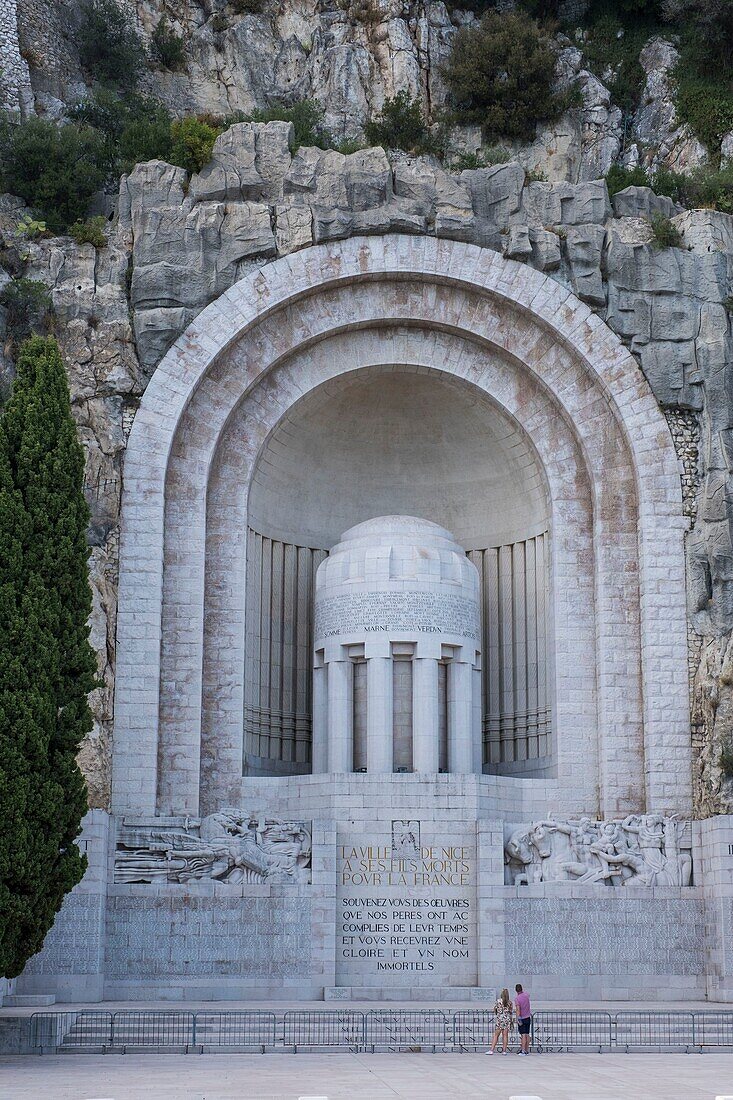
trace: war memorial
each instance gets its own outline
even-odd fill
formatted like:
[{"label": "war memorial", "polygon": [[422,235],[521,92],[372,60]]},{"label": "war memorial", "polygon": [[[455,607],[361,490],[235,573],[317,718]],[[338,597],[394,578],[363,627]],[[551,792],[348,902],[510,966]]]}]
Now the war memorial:
[{"label": "war memorial", "polygon": [[683,495],[671,430],[637,362],[605,323],[558,281],[487,249],[446,240],[387,234],[309,247],[260,267],[205,308],[162,359],[143,395],[127,443],[122,511],[111,807],[90,811],[82,837],[90,868],[15,987],[16,995],[54,995],[58,1001],[487,1000],[511,977],[554,1000],[730,1000],[733,995],[733,821],[728,817],[693,818]]},{"label": "war memorial", "polygon": [[[20,551],[0,556],[0,643],[23,637],[36,666],[1,645],[0,744],[0,892],[0,1028],[0,1074],[12,1054],[49,1053],[51,1058],[15,1060],[14,1073],[38,1076],[18,1100],[60,1090],[66,1053],[257,1053],[260,1092],[285,1086],[282,1053],[309,1048],[313,1066],[295,1069],[316,1095],[320,1048],[353,1056],[331,1093],[382,1100],[360,1056],[441,1051],[434,1070],[394,1061],[413,1097],[482,1096],[489,1066],[500,1082],[510,1060],[456,1057],[490,1044],[498,990],[522,982],[549,1023],[532,1034],[533,1049],[602,1053],[611,1070],[581,1067],[585,1085],[605,1073],[632,1099],[697,1100],[689,1080],[733,1077],[733,715],[733,20],[718,27],[718,1],[388,0],[0,0],[0,426],[0,511],[35,549],[16,486],[47,451],[4,446],[28,344],[55,358],[58,400],[44,427],[65,423],[64,500],[76,500],[76,544],[36,494],[47,590],[73,612],[30,638],[22,600],[38,578]],[[63,674],[63,705],[31,707],[13,675],[53,664],[41,641],[71,638],[79,675]],[[566,1100],[567,1071],[517,1059],[545,1100]],[[113,1088],[153,1095],[152,1073],[127,1059]],[[704,1068],[676,1070],[647,1051],[705,1051]],[[108,1057],[83,1096],[113,1096]],[[213,1095],[203,1058],[179,1077]],[[700,42],[724,77],[722,92],[700,58]],[[643,1050],[637,1070],[605,1054]],[[68,571],[47,568],[63,541]],[[48,833],[51,860],[29,858]],[[715,104],[715,128],[694,113]],[[505,102],[514,79],[530,93]]]}]

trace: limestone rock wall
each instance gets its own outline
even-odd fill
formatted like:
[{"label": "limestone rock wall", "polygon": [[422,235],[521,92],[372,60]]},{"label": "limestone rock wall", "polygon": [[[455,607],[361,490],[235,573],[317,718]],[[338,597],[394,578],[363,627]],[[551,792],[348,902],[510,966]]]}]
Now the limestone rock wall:
[{"label": "limestone rock wall", "polygon": [[[636,355],[670,423],[680,458],[686,513],[689,519],[688,568],[691,652],[690,676],[698,757],[697,813],[723,812],[733,806],[733,784],[720,771],[720,752],[733,733],[733,544],[731,540],[731,330],[729,310],[733,268],[733,217],[708,211],[683,212],[644,188],[630,188],[610,200],[603,179],[578,184],[530,181],[518,162],[451,175],[434,160],[369,149],[348,156],[307,147],[290,153],[288,124],[237,124],[219,138],[210,164],[197,176],[158,161],[140,165],[120,183],[119,212],[107,248],[98,252],[64,237],[27,244],[26,274],[51,286],[62,347],[69,368],[75,413],[87,454],[87,491],[92,511],[93,637],[104,685],[95,695],[95,732],[81,753],[95,805],[106,804],[112,711],[119,504],[126,434],[146,383],[164,351],[199,311],[251,268],[312,244],[359,234],[394,232],[435,235],[479,244],[547,272],[592,305]],[[684,240],[681,248],[657,249],[648,220],[655,211],[672,217]],[[23,205],[5,199],[0,228],[8,247]]]},{"label": "limestone rock wall", "polygon": [[34,106],[28,63],[21,53],[18,26],[17,0],[0,0],[0,104],[13,115],[17,117],[24,117],[33,112]]},{"label": "limestone rock wall", "polygon": [[[249,0],[188,0],[184,5],[165,0],[122,0],[146,44],[162,14],[186,43],[186,65],[179,73],[151,67],[144,76],[143,89],[162,99],[175,114],[208,112],[223,117],[264,107],[274,102],[315,98],[324,108],[326,125],[337,141],[363,138],[364,124],[380,111],[385,99],[403,91],[420,100],[426,117],[434,120],[446,102],[442,70],[458,27],[475,19],[472,13],[449,7],[441,0]],[[578,182],[603,176],[620,155],[626,163],[666,164],[679,170],[694,167],[706,159],[706,150],[676,118],[670,73],[678,54],[670,42],[653,38],[640,57],[648,78],[639,111],[626,123],[602,79],[585,67],[582,52],[568,36],[558,36],[557,86],[577,85],[581,104],[551,125],[539,127],[534,141],[511,149],[522,165],[552,181]],[[80,16],[77,0],[0,0],[0,57],[5,76],[0,79],[0,104],[17,111],[59,117],[89,92],[74,43]],[[479,127],[456,127],[451,138],[457,150],[474,151],[481,143]],[[568,0],[564,10],[580,19],[586,6],[581,0]]]}]

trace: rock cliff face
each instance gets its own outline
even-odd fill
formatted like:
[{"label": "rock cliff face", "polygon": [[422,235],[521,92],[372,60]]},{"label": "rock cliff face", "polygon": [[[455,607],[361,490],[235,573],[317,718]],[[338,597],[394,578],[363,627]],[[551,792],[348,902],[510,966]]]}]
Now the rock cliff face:
[{"label": "rock cliff face", "polygon": [[[179,73],[153,68],[144,76],[144,89],[160,98],[176,114],[208,112],[223,117],[267,106],[274,101],[313,98],[323,106],[326,126],[337,141],[363,138],[364,123],[380,111],[385,99],[403,91],[420,100],[426,117],[434,119],[446,101],[441,72],[457,28],[476,17],[437,0],[193,0],[174,5],[165,0],[123,0],[147,45],[162,14],[186,43],[186,64]],[[602,176],[622,153],[627,162],[663,163],[675,168],[693,167],[706,157],[705,149],[676,118],[672,100],[670,73],[678,54],[671,44],[654,38],[640,57],[648,77],[640,108],[628,125],[599,77],[585,67],[582,51],[561,35],[557,69],[558,86],[578,85],[580,105],[548,128],[539,128],[535,142],[511,150],[525,167],[554,181],[580,182]],[[76,0],[0,0],[0,55],[5,76],[0,78],[0,102],[22,115],[37,112],[57,118],[89,92],[73,40],[80,17]],[[475,150],[481,142],[478,128],[462,127],[453,133],[456,149]],[[583,3],[565,4],[571,14],[582,15]]]},{"label": "rock cliff face", "polygon": [[[22,244],[24,274],[50,286],[77,419],[87,456],[86,489],[91,508],[92,633],[103,685],[94,695],[95,729],[81,752],[93,806],[107,805],[114,673],[118,525],[125,442],[141,393],[165,350],[202,308],[250,269],[314,243],[360,234],[391,232],[435,235],[479,244],[549,273],[593,306],[636,355],[670,423],[679,456],[687,517],[691,697],[697,753],[697,813],[733,811],[733,782],[720,771],[721,748],[733,738],[733,480],[730,295],[733,284],[733,217],[708,211],[683,212],[645,188],[630,188],[610,200],[602,176],[618,155],[681,166],[696,164],[705,153],[670,111],[668,78],[672,47],[657,41],[645,50],[646,91],[632,130],[638,146],[623,148],[621,118],[604,85],[583,67],[581,51],[567,43],[558,57],[559,81],[579,83],[584,104],[498,167],[451,173],[434,160],[369,149],[350,155],[304,147],[292,154],[289,124],[236,124],[218,138],[211,163],[195,176],[159,161],[142,164],[122,180],[108,247],[99,251],[63,237]],[[405,87],[431,109],[443,102],[439,68],[455,29],[442,2],[395,4],[381,0],[359,8],[291,0],[253,17],[210,0],[191,0],[167,14],[189,36],[187,72],[150,76],[156,91],[177,111],[251,109],[272,96],[317,97],[326,107],[328,125],[340,136],[355,135],[387,96]],[[67,28],[76,18],[76,6],[66,0],[18,0],[19,35],[14,46],[6,29],[15,25],[15,0],[0,0],[0,49],[30,58],[30,85],[20,64],[13,83],[15,110],[59,114],[85,91]],[[6,258],[19,251],[16,230],[23,203],[0,196],[0,236]],[[654,244],[649,218],[657,212],[674,219],[685,247],[659,250]],[[147,34],[165,8],[148,0],[134,9]],[[468,150],[480,140],[467,129],[459,138]],[[532,181],[524,170],[545,172],[547,182]]]}]

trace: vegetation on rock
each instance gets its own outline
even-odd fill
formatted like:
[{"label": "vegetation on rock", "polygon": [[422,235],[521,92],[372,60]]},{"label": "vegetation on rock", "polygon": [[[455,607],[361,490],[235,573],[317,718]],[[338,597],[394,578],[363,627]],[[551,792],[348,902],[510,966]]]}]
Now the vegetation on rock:
[{"label": "vegetation on rock", "polygon": [[46,222],[49,229],[61,233],[71,224],[85,215],[91,196],[101,188],[106,178],[103,137],[89,126],[68,124],[58,126],[51,122],[37,118],[32,118],[17,127],[6,122],[0,124],[0,189],[23,198],[39,218]]},{"label": "vegetation on rock", "polygon": [[205,120],[192,116],[173,122],[171,129],[171,147],[167,158],[169,162],[185,169],[190,173],[199,172],[211,158],[214,143],[222,130],[220,126]]},{"label": "vegetation on rock", "polygon": [[12,279],[0,290],[0,304],[5,310],[6,332],[13,344],[20,342],[33,332],[43,328],[52,310],[52,302],[47,286],[40,281],[21,277]]},{"label": "vegetation on rock", "polygon": [[98,88],[91,97],[80,104],[71,113],[74,120],[92,127],[103,136],[105,145],[104,166],[110,180],[116,179],[121,173],[130,171],[135,164],[152,159],[167,159],[170,154],[172,142],[171,132],[172,120],[166,108],[156,100],[131,92],[120,95],[107,88]]},{"label": "vegetation on rock", "polygon": [[456,35],[450,57],[444,70],[444,76],[450,95],[455,122],[481,124],[486,134],[526,140],[533,137],[538,122],[549,122],[559,117],[569,104],[568,95],[554,91],[556,50],[552,39],[523,11],[505,13],[487,12],[477,26],[461,28]]},{"label": "vegetation on rock", "polygon": [[733,3],[729,0],[664,0],[662,7],[664,16],[687,34],[689,51],[695,54],[698,68],[706,70],[713,75],[719,75],[721,68],[729,73],[733,41]]},{"label": "vegetation on rock", "polygon": [[393,98],[386,98],[380,115],[365,126],[365,134],[368,144],[391,149],[399,149],[409,152],[425,153],[437,151],[438,143],[432,139],[424,119],[419,99],[411,99],[407,91],[401,91]]},{"label": "vegetation on rock", "polygon": [[163,67],[171,71],[181,70],[185,65],[185,45],[183,37],[176,34],[165,15],[162,15],[151,34],[151,50],[154,60],[158,61]]},{"label": "vegetation on rock", "polygon": [[0,818],[0,975],[18,976],[28,959],[39,951],[67,892],[81,880],[87,862],[75,843],[87,805],[84,779],[75,759],[81,740],[93,727],[87,696],[95,685],[95,658],[88,639],[91,596],[88,579],[86,531],[89,513],[82,491],[84,458],[71,413],[69,390],[58,347],[53,340],[34,336],[20,351],[14,388],[0,419],[0,801],[4,811]]},{"label": "vegetation on rock", "polygon": [[69,233],[77,244],[91,244],[98,249],[104,248],[107,244],[107,238],[105,232],[106,220],[103,216],[99,215],[90,218],[83,222],[79,221],[70,226]]},{"label": "vegetation on rock", "polygon": [[146,60],[144,47],[126,13],[115,0],[83,0],[80,9],[81,19],[77,39],[81,64],[94,79],[102,83],[117,87],[128,88],[135,87]]},{"label": "vegetation on rock", "polygon": [[325,128],[323,122],[323,110],[314,100],[305,99],[291,105],[275,104],[265,109],[255,111],[247,115],[238,115],[231,121],[264,122],[282,121],[292,123],[294,129],[293,152],[301,146],[311,146],[321,148],[331,148],[333,143],[331,136]]},{"label": "vegetation on rock", "polygon": [[649,186],[656,194],[665,196],[688,208],[710,208],[733,214],[733,165],[720,169],[700,168],[691,173],[678,173],[662,167],[651,174],[640,166],[628,170],[620,166],[613,166],[605,178],[611,196],[628,186]]},{"label": "vegetation on rock", "polygon": [[653,237],[653,243],[656,248],[663,249],[673,247],[677,248],[682,247],[683,243],[681,235],[679,231],[670,218],[658,212],[652,215],[651,220],[651,225]]}]

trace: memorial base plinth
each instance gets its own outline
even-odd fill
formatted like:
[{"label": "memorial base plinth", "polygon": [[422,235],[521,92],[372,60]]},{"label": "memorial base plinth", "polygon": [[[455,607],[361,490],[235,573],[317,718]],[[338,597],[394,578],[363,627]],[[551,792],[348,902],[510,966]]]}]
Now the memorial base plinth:
[{"label": "memorial base plinth", "polygon": [[[89,861],[88,875],[66,900],[45,945],[16,983],[16,994],[48,994],[69,1002],[109,1000],[401,1002],[487,1004],[501,987],[521,982],[544,1001],[733,1001],[733,943],[726,930],[733,926],[733,817],[720,817],[684,826],[679,835],[692,861],[691,885],[565,881],[513,884],[505,850],[508,835],[541,817],[534,795],[527,806],[528,784],[496,777],[403,775],[371,777],[367,774],[244,780],[241,819],[259,838],[254,856],[222,863],[222,854],[196,855],[210,874],[228,874],[238,881],[193,877],[175,881],[120,882],[120,837],[127,837],[123,865],[130,874],[131,819],[91,812],[82,839]],[[270,861],[265,882],[245,865],[262,851]],[[175,856],[166,863],[166,877],[190,874],[191,865]],[[210,835],[213,826],[188,820],[185,837]],[[574,821],[586,807],[570,803],[561,816]],[[554,807],[563,804],[548,782],[545,795]],[[305,851],[311,865],[297,864]],[[309,837],[297,841],[301,825]]]}]

